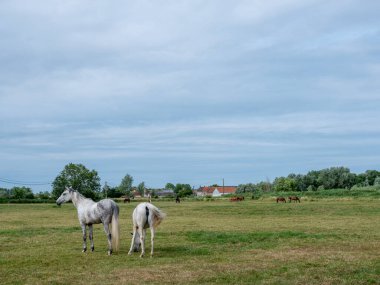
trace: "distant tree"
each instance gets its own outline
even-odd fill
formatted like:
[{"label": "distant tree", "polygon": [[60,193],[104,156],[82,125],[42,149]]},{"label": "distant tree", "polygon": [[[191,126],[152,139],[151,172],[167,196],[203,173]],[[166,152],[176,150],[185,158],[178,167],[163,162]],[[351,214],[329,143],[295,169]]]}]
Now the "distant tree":
[{"label": "distant tree", "polygon": [[0,198],[9,198],[10,196],[10,190],[6,188],[0,188]]},{"label": "distant tree", "polygon": [[377,187],[379,187],[380,185],[380,176],[379,176],[375,178],[374,183],[373,185]]},{"label": "distant tree", "polygon": [[236,194],[247,193],[252,193],[256,191],[258,191],[258,186],[252,183],[247,183],[249,184],[241,184],[237,186]]},{"label": "distant tree", "polygon": [[299,191],[306,191],[308,186],[306,183],[305,178],[305,176],[300,174],[291,174],[287,176],[289,177],[287,178],[293,179],[295,183],[296,190]]},{"label": "distant tree", "polygon": [[59,197],[66,187],[70,186],[88,198],[97,199],[99,196],[101,187],[100,184],[100,179],[97,172],[94,170],[89,170],[82,164],[75,164],[71,163],[66,165],[62,171],[55,179],[52,184],[53,189],[52,191],[52,195],[55,199]]},{"label": "distant tree", "polygon": [[119,187],[109,187],[107,193],[107,197],[110,198],[119,198],[124,195],[123,193],[119,191]]},{"label": "distant tree", "polygon": [[275,179],[273,183],[274,190],[278,192],[281,191],[297,191],[296,183],[294,179],[285,177],[279,177]]},{"label": "distant tree", "polygon": [[315,170],[308,172],[305,176],[295,177],[296,183],[299,190],[307,189],[310,185],[317,190],[319,186],[323,186],[325,190],[326,189],[346,188],[350,188],[354,185],[359,183],[366,178],[359,177],[355,174],[351,173],[349,169],[344,167],[332,167],[316,171]]},{"label": "distant tree", "polygon": [[102,189],[103,197],[107,198],[108,196],[109,190],[110,192],[110,188],[107,183],[106,181]]},{"label": "distant tree", "polygon": [[50,199],[50,195],[51,196],[49,192],[47,191],[43,192],[40,192],[37,194],[35,196],[40,199]]},{"label": "distant tree", "polygon": [[138,184],[137,189],[138,192],[141,196],[142,197],[144,196],[145,188],[145,184],[144,182],[140,182],[142,183]]},{"label": "distant tree", "polygon": [[367,170],[365,173],[366,177],[368,181],[368,185],[370,186],[374,185],[374,182],[377,177],[380,176],[380,172],[375,170]]},{"label": "distant tree", "polygon": [[165,186],[165,189],[169,189],[174,191],[176,187],[175,186],[175,185],[171,183],[167,183]]},{"label": "distant tree", "polygon": [[177,183],[175,187],[174,192],[175,194],[181,197],[188,196],[192,195],[193,194],[191,186],[188,184],[183,184]]},{"label": "distant tree", "polygon": [[320,191],[325,190],[324,186],[323,185],[319,185],[321,186],[318,186],[317,191]]},{"label": "distant tree", "polygon": [[307,188],[307,191],[315,191],[316,189],[313,185],[309,185]]},{"label": "distant tree", "polygon": [[304,177],[304,183],[308,186],[306,187],[312,186],[316,190],[319,185],[318,179],[319,175],[319,171],[311,170],[313,171],[309,171]]},{"label": "distant tree", "polygon": [[34,195],[31,189],[23,186],[24,187],[14,187],[10,189],[10,194],[11,198],[18,199],[34,199]]},{"label": "distant tree", "polygon": [[123,193],[123,195],[130,195],[131,191],[132,191],[133,177],[131,175],[127,174],[126,174],[122,180],[118,188],[119,188],[119,192]]}]

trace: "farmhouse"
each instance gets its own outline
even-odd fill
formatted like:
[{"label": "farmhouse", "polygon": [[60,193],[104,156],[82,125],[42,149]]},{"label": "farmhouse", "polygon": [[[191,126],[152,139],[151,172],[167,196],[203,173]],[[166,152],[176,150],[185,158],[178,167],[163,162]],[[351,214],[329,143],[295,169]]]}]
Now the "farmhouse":
[{"label": "farmhouse", "polygon": [[205,196],[220,197],[223,195],[229,194],[233,194],[236,192],[237,186],[203,186],[198,189],[196,193],[198,197],[199,196]]}]

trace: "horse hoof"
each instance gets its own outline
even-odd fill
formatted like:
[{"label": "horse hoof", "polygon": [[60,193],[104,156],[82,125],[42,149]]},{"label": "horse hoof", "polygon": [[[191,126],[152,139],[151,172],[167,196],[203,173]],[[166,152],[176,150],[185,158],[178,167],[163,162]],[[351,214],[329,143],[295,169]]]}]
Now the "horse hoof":
[{"label": "horse hoof", "polygon": [[91,251],[94,252],[94,247],[93,248],[92,246]]},{"label": "horse hoof", "polygon": [[112,255],[112,251],[108,251],[108,254],[109,256]]},{"label": "horse hoof", "polygon": [[85,253],[87,249],[85,248],[81,251],[84,253]]}]

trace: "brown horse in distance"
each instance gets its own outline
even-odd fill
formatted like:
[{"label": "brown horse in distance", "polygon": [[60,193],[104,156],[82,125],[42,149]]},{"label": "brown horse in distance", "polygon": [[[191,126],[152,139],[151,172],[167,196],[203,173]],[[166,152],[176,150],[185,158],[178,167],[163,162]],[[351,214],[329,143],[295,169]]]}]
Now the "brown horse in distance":
[{"label": "brown horse in distance", "polygon": [[283,197],[278,197],[276,200],[277,204],[278,202],[282,202],[286,203],[286,199]]},{"label": "brown horse in distance", "polygon": [[292,200],[296,202],[298,201],[300,204],[300,199],[296,196],[289,196],[288,199],[289,199],[289,203],[291,203]]},{"label": "brown horse in distance", "polygon": [[240,197],[240,196],[236,197],[231,197],[230,199],[231,203],[233,201],[243,201],[244,200],[244,196]]}]

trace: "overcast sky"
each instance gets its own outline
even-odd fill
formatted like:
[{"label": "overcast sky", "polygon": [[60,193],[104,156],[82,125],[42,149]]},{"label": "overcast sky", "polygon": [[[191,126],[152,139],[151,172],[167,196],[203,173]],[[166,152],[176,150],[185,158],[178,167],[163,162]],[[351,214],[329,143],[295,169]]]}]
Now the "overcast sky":
[{"label": "overcast sky", "polygon": [[[27,1],[0,1],[0,180],[24,183],[51,183],[67,163],[82,163],[88,168],[97,170],[103,185],[106,180],[110,186],[116,186],[126,174],[133,175],[136,185],[143,181],[149,187],[164,187],[167,182],[188,183],[195,187],[217,183],[231,185],[265,180],[292,173],[301,173],[334,166],[346,166],[356,173],[380,168],[380,1],[362,1],[283,0],[273,1],[204,1],[141,1]],[[51,190],[51,185],[32,186],[34,191]],[[0,182],[0,187],[12,188],[16,184]]]}]

